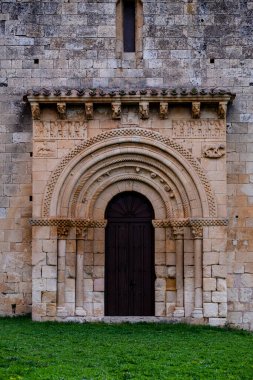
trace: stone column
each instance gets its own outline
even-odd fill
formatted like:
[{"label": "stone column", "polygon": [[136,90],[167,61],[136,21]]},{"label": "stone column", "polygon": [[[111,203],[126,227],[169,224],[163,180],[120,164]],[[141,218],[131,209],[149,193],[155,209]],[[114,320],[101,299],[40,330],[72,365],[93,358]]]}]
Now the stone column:
[{"label": "stone column", "polygon": [[203,250],[202,246],[203,234],[203,227],[197,226],[192,226],[192,233],[194,237],[194,284],[195,292],[194,305],[194,309],[192,315],[193,318],[203,318],[203,289],[202,291],[203,283],[203,268],[202,264]]},{"label": "stone column", "polygon": [[77,228],[76,234],[77,244],[76,265],[76,309],[75,311],[76,315],[80,316],[84,316],[85,315],[84,306],[83,308],[84,298],[84,256],[85,244],[85,240],[87,237],[87,229],[81,228]]},{"label": "stone column", "polygon": [[184,228],[182,227],[173,227],[173,232],[176,243],[176,287],[177,291],[176,300],[176,307],[173,315],[178,318],[179,317],[184,317],[184,239],[183,241],[184,235]]},{"label": "stone column", "polygon": [[57,244],[57,315],[61,317],[66,316],[65,303],[65,279],[66,257],[66,240],[69,232],[69,228],[64,226],[62,226],[57,228],[57,235],[58,239]]}]

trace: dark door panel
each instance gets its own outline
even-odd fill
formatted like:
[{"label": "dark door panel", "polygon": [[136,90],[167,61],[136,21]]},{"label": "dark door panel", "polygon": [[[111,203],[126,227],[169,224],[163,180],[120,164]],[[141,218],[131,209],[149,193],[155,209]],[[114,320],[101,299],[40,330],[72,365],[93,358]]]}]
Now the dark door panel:
[{"label": "dark door panel", "polygon": [[107,207],[106,216],[108,223],[106,228],[105,249],[105,315],[116,316],[143,316],[154,315],[154,230],[152,225],[153,213],[152,207],[148,200],[140,194],[133,192],[125,192],[114,197]]}]

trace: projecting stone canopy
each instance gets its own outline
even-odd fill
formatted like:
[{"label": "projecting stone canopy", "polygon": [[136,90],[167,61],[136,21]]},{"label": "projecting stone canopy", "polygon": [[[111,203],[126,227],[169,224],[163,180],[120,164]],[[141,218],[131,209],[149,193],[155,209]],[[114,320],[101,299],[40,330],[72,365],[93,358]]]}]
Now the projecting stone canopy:
[{"label": "projecting stone canopy", "polygon": [[176,104],[191,103],[192,107],[192,118],[196,119],[200,118],[201,112],[201,105],[208,103],[217,105],[217,110],[218,118],[222,119],[226,119],[227,104],[235,98],[235,94],[229,91],[214,89],[209,90],[193,88],[188,90],[184,89],[146,89],[130,90],[128,91],[122,90],[88,89],[81,88],[77,89],[37,89],[29,90],[24,99],[29,101],[31,105],[33,119],[37,120],[40,119],[40,104],[56,103],[59,117],[63,119],[66,117],[66,103],[84,103],[86,116],[87,120],[93,120],[93,108],[94,104],[110,104],[112,109],[112,119],[121,119],[121,105],[139,104],[139,114],[141,119],[149,119],[149,104],[158,103],[160,106],[159,115],[161,119],[166,119],[168,115],[169,104],[171,107]]}]

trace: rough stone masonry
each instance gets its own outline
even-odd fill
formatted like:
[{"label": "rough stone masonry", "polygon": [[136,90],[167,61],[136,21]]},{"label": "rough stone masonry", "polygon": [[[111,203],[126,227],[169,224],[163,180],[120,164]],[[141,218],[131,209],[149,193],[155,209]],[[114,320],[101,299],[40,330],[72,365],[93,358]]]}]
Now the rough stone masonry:
[{"label": "rough stone masonry", "polygon": [[253,330],[253,53],[253,2],[244,0],[155,0],[136,0],[135,53],[124,52],[122,40],[124,1],[109,0],[9,1],[2,0],[0,4],[0,163],[1,173],[0,196],[0,314],[7,315],[32,313],[35,320],[106,320],[104,308],[106,267],[105,260],[106,208],[114,195],[128,191],[141,192],[151,203],[155,211],[154,228],[154,266],[155,274],[153,319],[197,321],[214,325],[227,324]]}]

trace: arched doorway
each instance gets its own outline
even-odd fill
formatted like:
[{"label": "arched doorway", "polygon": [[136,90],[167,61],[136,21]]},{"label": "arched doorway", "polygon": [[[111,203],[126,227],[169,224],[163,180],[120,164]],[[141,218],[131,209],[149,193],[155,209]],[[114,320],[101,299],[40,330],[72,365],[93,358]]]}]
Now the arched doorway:
[{"label": "arched doorway", "polygon": [[139,193],[133,191],[131,192],[123,192],[115,196],[109,203],[106,209],[105,217],[108,221],[105,236],[105,315],[110,316],[150,316],[154,315],[154,284],[155,280],[154,259],[154,229],[152,225],[152,220],[154,217],[154,211],[152,206],[148,199]]}]

